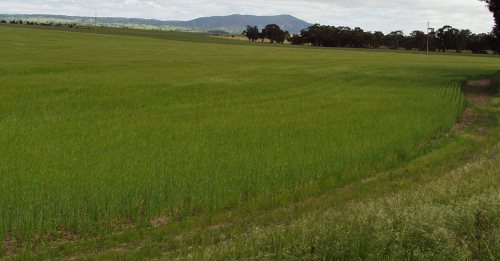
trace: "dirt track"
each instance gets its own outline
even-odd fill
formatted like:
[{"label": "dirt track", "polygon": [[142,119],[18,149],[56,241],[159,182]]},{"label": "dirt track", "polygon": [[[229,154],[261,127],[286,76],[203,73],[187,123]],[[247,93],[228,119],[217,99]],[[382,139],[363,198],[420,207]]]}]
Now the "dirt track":
[{"label": "dirt track", "polygon": [[461,117],[459,121],[454,127],[452,131],[460,131],[465,127],[469,125],[474,121],[476,117],[475,106],[483,107],[487,107],[489,102],[493,95],[493,91],[491,87],[492,83],[488,78],[483,80],[476,80],[468,82],[464,89],[464,93],[467,99],[471,104],[466,108]]}]

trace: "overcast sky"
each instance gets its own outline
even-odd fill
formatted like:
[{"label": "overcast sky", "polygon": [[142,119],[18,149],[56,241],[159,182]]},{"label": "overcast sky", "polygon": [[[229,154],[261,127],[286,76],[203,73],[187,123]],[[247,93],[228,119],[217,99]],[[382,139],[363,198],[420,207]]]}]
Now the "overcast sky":
[{"label": "overcast sky", "polygon": [[188,20],[203,16],[226,15],[238,13],[243,14],[266,15],[290,14],[311,23],[318,23],[338,26],[342,25],[352,27],[359,26],[368,31],[381,30],[386,33],[395,30],[403,29],[406,34],[415,29],[425,30],[427,21],[431,21],[431,27],[439,27],[448,24],[460,29],[469,28],[475,33],[490,32],[493,25],[492,16],[482,2],[475,0],[382,0],[292,0],[252,0],[246,1],[224,0],[0,0],[0,13],[21,14],[53,14],[87,16],[92,16],[96,13],[100,16],[154,18],[164,20]]}]

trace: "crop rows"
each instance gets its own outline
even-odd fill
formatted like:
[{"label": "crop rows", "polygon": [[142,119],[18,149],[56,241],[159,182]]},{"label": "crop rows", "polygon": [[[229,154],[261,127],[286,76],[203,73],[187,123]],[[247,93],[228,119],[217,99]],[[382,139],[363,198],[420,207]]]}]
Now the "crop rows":
[{"label": "crop rows", "polygon": [[497,67],[493,59],[451,56],[425,56],[402,54],[206,44],[139,38],[0,28],[2,46],[0,70],[2,81],[0,100],[0,238],[30,239],[63,232],[83,235],[109,232],[124,223],[144,224],[157,217],[180,218],[193,215],[208,215],[228,210],[247,211],[277,207],[351,181],[381,172],[409,161],[429,150],[428,141],[449,131],[464,109],[464,98],[459,85],[466,71],[487,73]]}]

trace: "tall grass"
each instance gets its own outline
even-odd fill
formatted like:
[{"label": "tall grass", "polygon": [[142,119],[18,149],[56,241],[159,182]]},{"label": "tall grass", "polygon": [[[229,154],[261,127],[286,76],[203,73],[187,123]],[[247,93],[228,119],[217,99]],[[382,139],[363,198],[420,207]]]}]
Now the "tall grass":
[{"label": "tall grass", "polygon": [[[248,233],[232,237],[225,242],[198,249],[194,248],[190,255],[193,259],[214,260],[236,259],[241,260],[295,260],[299,259],[324,260],[484,260],[497,260],[500,255],[498,243],[500,234],[499,183],[498,175],[500,168],[498,161],[489,157],[474,159],[462,166],[415,187],[411,190],[405,190],[372,199],[367,199],[344,204],[340,207],[329,206],[324,209],[307,212],[301,217],[286,224],[264,227],[256,227]],[[497,143],[484,155],[498,155],[500,147]]]},{"label": "tall grass", "polygon": [[229,209],[245,211],[254,208],[273,207],[406,162],[428,150],[427,141],[449,130],[465,106],[459,83],[468,75],[489,74],[500,68],[498,59],[454,56],[426,56],[401,54],[205,44],[119,36],[79,34],[0,27],[0,80],[0,237],[32,238],[62,231],[86,234],[113,230],[112,224],[123,222],[143,222],[159,216],[179,218],[188,215],[217,212]]}]

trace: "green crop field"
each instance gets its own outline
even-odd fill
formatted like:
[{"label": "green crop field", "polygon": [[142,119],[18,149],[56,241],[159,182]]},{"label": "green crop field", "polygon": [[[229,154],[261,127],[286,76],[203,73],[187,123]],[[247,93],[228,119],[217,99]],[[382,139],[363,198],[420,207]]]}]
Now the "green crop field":
[{"label": "green crop field", "polygon": [[268,45],[225,44],[217,39],[204,41],[184,39],[170,40],[168,33],[153,32],[151,37],[133,37],[125,35],[94,34],[0,26],[0,241],[15,238],[23,243],[63,232],[86,236],[108,234],[125,224],[140,225],[161,218],[180,220],[195,216],[214,216],[228,212],[247,213],[280,207],[401,166],[435,149],[433,141],[446,135],[457,121],[466,105],[461,86],[466,79],[496,74],[500,68],[500,59],[491,57],[433,55],[310,48],[272,47]]}]

